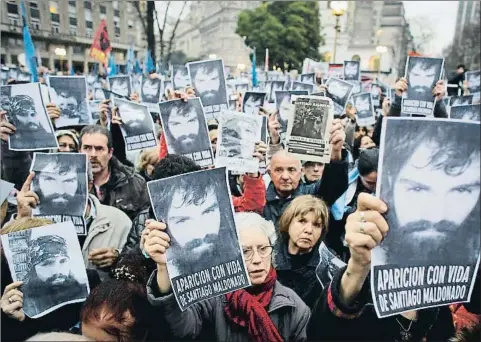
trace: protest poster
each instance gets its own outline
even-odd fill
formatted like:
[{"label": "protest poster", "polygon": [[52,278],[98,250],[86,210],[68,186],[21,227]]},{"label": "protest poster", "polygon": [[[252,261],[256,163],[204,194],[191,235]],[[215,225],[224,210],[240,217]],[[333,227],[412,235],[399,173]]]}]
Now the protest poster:
[{"label": "protest poster", "polygon": [[434,109],[435,99],[432,93],[433,89],[438,81],[441,79],[441,74],[444,67],[444,59],[442,58],[414,57],[408,56],[406,66],[405,76],[408,82],[408,92],[403,94],[402,105],[401,109],[402,115],[417,115],[432,116]]},{"label": "protest poster", "polygon": [[59,149],[58,144],[51,121],[47,112],[39,83],[29,83],[5,86],[0,87],[0,103],[1,109],[7,111],[6,118],[10,124],[15,126],[16,130],[14,134],[8,136],[8,148],[13,151],[30,151],[50,149]]},{"label": "protest poster", "polygon": [[17,81],[22,82],[32,82],[32,74],[28,72],[24,72],[20,71],[17,77]]},{"label": "protest poster", "polygon": [[18,76],[20,72],[20,70],[16,67],[10,67],[8,71],[8,79],[18,80]]},{"label": "protest poster", "polygon": [[323,62],[317,62],[309,58],[305,58],[303,62],[302,70],[302,74],[315,73],[320,73],[323,77],[327,76],[329,63]]},{"label": "protest poster", "polygon": [[279,112],[278,119],[281,126],[280,132],[285,134],[287,131],[287,129],[289,118],[291,118],[293,113],[293,107],[291,103],[291,97],[294,95],[308,95],[308,92],[303,90],[292,90],[288,91],[275,91],[275,109]]},{"label": "protest poster", "polygon": [[120,126],[125,143],[126,151],[140,150],[157,146],[157,141],[155,135],[155,129],[153,120],[147,106],[134,102],[118,98],[113,98],[113,105],[118,107],[118,113],[123,122]]},{"label": "protest poster", "polygon": [[226,82],[226,86],[227,98],[230,99],[231,99],[231,97],[235,95],[236,91],[236,79],[227,79]]},{"label": "protest poster", "polygon": [[45,218],[49,219],[57,223],[69,221],[73,222],[78,235],[85,235],[87,234],[84,216],[86,210],[88,198],[87,165],[87,157],[85,154],[71,153],[43,153],[35,152],[33,158],[30,171],[35,173],[31,186],[31,191],[35,192],[39,199],[39,203],[32,211],[33,216]]},{"label": "protest poster", "polygon": [[473,95],[467,95],[465,96],[451,96],[449,102],[449,106],[454,106],[465,105],[469,105],[473,104]]},{"label": "protest poster", "polygon": [[473,104],[471,105],[462,105],[454,106],[450,108],[449,117],[452,119],[457,119],[465,121],[469,121],[480,122],[480,104]]},{"label": "protest poster", "polygon": [[111,96],[109,94],[107,98],[104,90],[104,88],[103,81],[97,80],[92,85],[91,90],[93,94],[93,100],[100,101],[107,99]]},{"label": "protest poster", "polygon": [[326,84],[327,89],[326,96],[332,99],[334,107],[334,116],[337,117],[342,115],[345,111],[346,106],[348,101],[350,97],[354,86],[348,82],[337,78],[329,78]]},{"label": "protest poster", "polygon": [[318,266],[316,268],[316,275],[318,280],[323,288],[328,287],[332,280],[335,274],[342,268],[346,266],[346,263],[344,262],[338,257],[326,246],[324,242],[321,242],[319,246],[319,252],[320,258]]},{"label": "protest poster", "polygon": [[147,185],[152,207],[157,220],[166,223],[167,227],[166,232],[171,239],[169,248],[167,252],[167,268],[173,292],[181,310],[185,310],[192,304],[250,286],[250,282],[244,260],[235,224],[226,167],[189,173],[150,182]]},{"label": "protest poster", "polygon": [[204,112],[200,98],[190,98],[186,101],[182,100],[174,100],[163,102],[159,104],[161,122],[163,127],[169,154],[174,154],[183,155],[193,160],[199,165],[203,167],[214,165],[213,152],[208,133],[207,121]]},{"label": "protest poster", "polygon": [[224,64],[222,59],[218,59],[216,60],[208,60],[188,63],[187,66],[191,85],[193,86],[200,97],[205,115],[206,119],[209,120],[218,116],[220,112],[227,109],[228,101],[226,87],[226,82],[224,74]]},{"label": "protest poster", "polygon": [[81,126],[90,124],[91,117],[90,108],[88,105],[88,98],[86,77],[82,76],[49,76],[49,94],[52,101],[54,103],[58,106],[61,111],[60,117],[55,120],[55,124],[56,128],[60,128],[70,126]]},{"label": "protest poster", "polygon": [[246,91],[243,98],[242,111],[243,112],[247,114],[259,115],[259,109],[264,106],[264,101],[266,96],[266,92],[260,92]]},{"label": "protest poster", "polygon": [[86,270],[77,236],[72,222],[68,221],[50,225],[19,231],[1,235],[2,247],[9,266],[13,281],[23,281],[24,283],[21,288],[23,295],[23,302],[22,309],[26,316],[33,319],[39,318],[63,306],[73,303],[81,303],[86,299],[90,291]]},{"label": "protest poster", "polygon": [[381,98],[382,90],[381,86],[377,83],[374,82],[370,84],[370,89],[369,91],[371,95],[372,102],[374,107],[377,108],[381,107]]},{"label": "protest poster", "polygon": [[308,93],[309,94],[313,92],[315,88],[314,84],[309,83],[305,83],[294,81],[293,80],[290,91],[291,90],[298,91],[307,91]]},{"label": "protest poster", "polygon": [[352,95],[354,95],[362,93],[362,83],[359,81],[347,81],[354,86],[353,87],[351,94]]},{"label": "protest poster", "polygon": [[129,97],[132,92],[132,86],[131,77],[127,75],[120,76],[111,76],[107,78],[109,86],[110,93],[112,97],[117,98],[122,98],[129,99]]},{"label": "protest poster", "polygon": [[357,117],[356,122],[360,127],[364,127],[372,125],[376,123],[374,108],[372,101],[371,94],[369,93],[362,93],[357,95],[352,96],[352,100],[357,113],[356,112]]},{"label": "protest poster", "polygon": [[92,100],[94,101],[89,101],[89,108],[91,117],[90,118],[90,124],[96,124],[100,119],[100,105],[102,101],[96,100]]},{"label": "protest poster", "polygon": [[284,90],[284,81],[269,81],[271,82],[267,82],[267,88],[266,92],[268,95],[268,102],[271,103],[275,103],[275,95],[277,91],[281,91]]},{"label": "protest poster", "polygon": [[344,64],[342,63],[330,63],[328,67],[328,71],[327,78],[332,78],[332,77],[340,79],[342,79],[344,74],[343,70],[344,66]]},{"label": "protest poster", "polygon": [[302,160],[307,161],[312,161],[324,163],[330,163],[330,155],[331,153],[329,141],[333,117],[333,105],[332,100],[326,97],[312,96],[300,96],[295,100],[293,120],[289,120],[286,140],[287,144],[287,151]]},{"label": "protest poster", "polygon": [[229,99],[228,102],[228,110],[232,111],[236,111],[237,109],[237,102],[238,101],[234,100]]},{"label": "protest poster", "polygon": [[143,75],[141,83],[141,102],[146,103],[155,104],[155,107],[159,107],[156,104],[160,102],[160,100],[162,93],[162,80],[159,78],[152,78],[144,76]]},{"label": "protest poster", "polygon": [[217,143],[215,165],[217,167],[225,167],[229,170],[241,173],[253,173],[258,172],[259,166],[259,162],[257,158],[253,157],[255,150],[255,144],[261,140],[262,118],[258,115],[247,115],[237,112],[223,111],[219,118],[218,138]]},{"label": "protest poster", "polygon": [[343,72],[344,72],[343,79],[346,81],[356,81],[360,82],[361,78],[360,63],[359,61],[344,61]]},{"label": "protest poster", "polygon": [[480,144],[479,123],[465,122],[459,120],[400,117],[402,118],[385,117],[382,128],[376,195],[384,201],[389,209],[384,216],[389,226],[389,230],[382,243],[371,251],[371,292],[377,314],[380,318],[414,310],[470,301],[479,263],[480,247]]},{"label": "protest poster", "polygon": [[189,74],[188,70],[186,66],[179,65],[177,66],[173,66],[172,87],[176,90],[182,90],[186,88],[186,87],[190,85],[190,81]]},{"label": "protest poster", "polygon": [[[475,71],[470,71],[466,72],[467,89],[471,94],[480,93],[481,85],[480,76],[481,78],[481,73],[480,69]],[[479,94],[478,97],[479,99]]]},{"label": "protest poster", "polygon": [[249,84],[244,82],[243,83],[239,83],[235,84],[235,89],[236,93],[240,93],[245,94],[248,90]]},{"label": "protest poster", "polygon": [[301,74],[300,77],[300,82],[303,83],[311,84],[315,84],[315,73],[308,73],[304,74]]},{"label": "protest poster", "polygon": [[170,80],[164,80],[164,95],[165,99],[168,99],[168,96],[169,92],[174,90],[172,85],[172,81]]},{"label": "protest poster", "polygon": [[8,80],[8,68],[4,67],[2,67],[0,71],[0,85],[6,85],[6,84]]}]

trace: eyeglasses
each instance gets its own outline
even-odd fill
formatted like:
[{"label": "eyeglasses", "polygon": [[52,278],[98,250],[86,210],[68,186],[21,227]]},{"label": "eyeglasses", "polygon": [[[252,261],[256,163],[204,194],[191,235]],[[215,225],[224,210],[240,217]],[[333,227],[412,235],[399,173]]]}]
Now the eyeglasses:
[{"label": "eyeglasses", "polygon": [[265,246],[261,246],[254,249],[252,248],[243,248],[243,253],[245,261],[250,261],[254,256],[254,251],[257,250],[257,252],[261,258],[263,258],[267,257],[271,254],[273,250],[273,246],[269,245]]}]

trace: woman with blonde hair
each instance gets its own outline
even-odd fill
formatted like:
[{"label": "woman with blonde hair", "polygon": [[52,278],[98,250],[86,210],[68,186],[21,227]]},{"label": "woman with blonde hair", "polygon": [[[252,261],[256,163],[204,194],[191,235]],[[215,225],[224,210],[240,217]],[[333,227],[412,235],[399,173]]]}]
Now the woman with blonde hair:
[{"label": "woman with blonde hair", "polygon": [[159,162],[160,158],[159,153],[159,149],[156,147],[147,149],[141,153],[138,168],[137,168],[140,175],[147,181],[152,180],[152,174],[154,170],[155,166]]},{"label": "woman with blonde hair", "polygon": [[[37,319],[32,319],[26,316],[23,310],[23,294],[22,290],[24,283],[20,281],[14,282],[13,281],[10,269],[2,249],[1,260],[1,284],[2,296],[0,301],[2,326],[0,339],[3,341],[23,341],[27,338],[41,332],[62,331],[67,331],[79,322],[82,303],[75,303],[66,305],[51,312]],[[12,233],[53,224],[51,220],[40,218],[32,218],[21,218],[10,222],[3,227],[0,231],[1,235]],[[100,283],[100,279],[96,270],[87,270],[89,285],[91,290]]]},{"label": "woman with blonde hair", "polygon": [[328,229],[329,214],[327,205],[320,199],[310,195],[304,195],[296,198],[291,202],[284,212],[279,221],[279,229],[280,237],[275,249],[275,261],[279,282],[295,291],[308,306],[312,308],[322,289],[321,285],[316,276],[316,268],[320,262],[319,246],[325,237]]}]

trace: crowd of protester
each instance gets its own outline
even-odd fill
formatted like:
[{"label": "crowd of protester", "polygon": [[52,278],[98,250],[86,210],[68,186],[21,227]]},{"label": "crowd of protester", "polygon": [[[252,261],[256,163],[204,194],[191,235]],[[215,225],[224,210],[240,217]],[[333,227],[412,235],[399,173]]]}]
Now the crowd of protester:
[{"label": "crowd of protester", "polygon": [[[331,163],[302,162],[287,152],[280,138],[280,125],[275,112],[264,109],[260,112],[268,116],[269,144],[257,143],[254,155],[262,162],[267,162],[266,174],[228,175],[236,224],[252,286],[195,304],[184,311],[180,310],[173,294],[167,271],[165,254],[170,240],[165,224],[155,220],[147,189],[147,182],[201,170],[195,162],[183,156],[168,154],[162,131],[158,126],[159,146],[141,152],[137,159],[127,157],[120,129],[122,122],[109,99],[100,103],[98,124],[55,131],[60,152],[84,153],[88,156],[88,205],[86,213],[87,235],[79,239],[91,291],[85,303],[68,304],[37,319],[27,318],[22,309],[23,302],[22,283],[13,281],[2,250],[1,306],[2,340],[9,341],[77,341],[158,341],[167,340],[270,341],[309,340],[324,341],[399,340],[399,324],[407,326],[415,322],[412,340],[453,341],[479,341],[479,275],[470,303],[419,310],[382,319],[378,318],[373,308],[369,285],[371,252],[390,230],[383,216],[388,209],[375,195],[382,117],[400,116],[401,99],[408,86],[406,79],[400,78],[393,86],[396,92],[392,104],[387,94],[381,94],[381,114],[373,127],[358,127],[355,108],[349,104],[341,117],[334,120],[331,131]],[[15,136],[15,127],[6,120],[7,112],[1,110],[2,179],[15,184],[17,206],[4,202],[1,207],[1,234],[44,226],[53,222],[32,217],[32,211],[40,202],[30,186],[33,176],[29,171],[33,153],[8,150],[8,136]],[[320,261],[319,246],[322,242],[347,265],[335,274],[330,285],[323,289],[315,274]],[[441,99],[446,95],[443,81],[438,81],[432,93],[437,100],[434,110],[434,118],[447,118],[446,109]],[[366,234],[358,234],[358,224],[365,211],[372,243],[365,242]],[[167,99],[184,99],[195,95],[196,89],[189,88],[184,91],[170,91]],[[219,127],[215,120],[208,123],[210,141],[215,152]],[[53,125],[61,113],[56,103],[46,105]],[[109,111],[113,113],[111,125],[105,119]],[[138,94],[131,94],[131,101],[138,101]],[[326,90],[323,85],[317,84],[318,91]]]}]

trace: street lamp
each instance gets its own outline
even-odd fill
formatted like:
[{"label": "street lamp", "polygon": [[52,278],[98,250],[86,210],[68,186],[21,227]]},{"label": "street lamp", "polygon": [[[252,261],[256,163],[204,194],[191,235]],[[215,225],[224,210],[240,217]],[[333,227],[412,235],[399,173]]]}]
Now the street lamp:
[{"label": "street lamp", "polygon": [[380,45],[376,47],[376,51],[379,55],[378,75],[378,79],[380,77],[381,65],[382,55],[388,51],[388,48],[386,46]]},{"label": "street lamp", "polygon": [[66,50],[63,48],[56,48],[54,51],[55,55],[56,55],[60,57],[61,65],[61,71],[63,75],[63,59],[66,54]]},{"label": "street lamp", "polygon": [[330,5],[332,16],[333,14],[336,18],[335,33],[334,45],[333,56],[333,63],[335,63],[336,59],[336,54],[338,35],[340,32],[340,17],[343,16],[348,7],[347,1],[331,1]]}]

